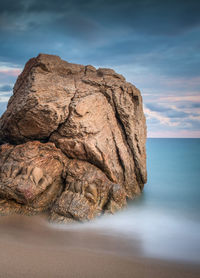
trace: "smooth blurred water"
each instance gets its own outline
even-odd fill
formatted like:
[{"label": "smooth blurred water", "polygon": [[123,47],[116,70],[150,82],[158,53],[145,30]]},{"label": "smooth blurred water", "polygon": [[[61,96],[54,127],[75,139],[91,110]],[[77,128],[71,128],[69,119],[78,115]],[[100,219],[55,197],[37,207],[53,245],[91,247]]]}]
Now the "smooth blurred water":
[{"label": "smooth blurred water", "polygon": [[187,260],[200,262],[200,160],[200,139],[147,139],[147,159],[148,181],[143,194],[136,203],[133,202],[128,210],[129,213],[135,215],[134,210],[137,210],[138,213],[137,218],[140,214],[146,224],[140,219],[137,227],[142,234],[145,249],[147,253],[157,256],[181,260]]},{"label": "smooth blurred water", "polygon": [[147,144],[147,153],[148,183],[145,188],[143,196],[143,201],[141,201],[141,205],[155,207],[162,210],[166,209],[171,213],[178,213],[189,218],[197,218],[200,220],[200,160],[200,139],[148,139]]},{"label": "smooth blurred water", "polygon": [[[137,200],[131,201],[126,209],[112,216],[103,217],[92,222],[81,226],[81,229],[94,229],[102,233],[126,238],[133,247],[138,241],[141,254],[145,256],[159,258],[200,263],[200,165],[199,161],[200,157],[200,139],[147,139],[147,158],[148,180],[143,193]],[[73,229],[77,229],[76,225]]]}]

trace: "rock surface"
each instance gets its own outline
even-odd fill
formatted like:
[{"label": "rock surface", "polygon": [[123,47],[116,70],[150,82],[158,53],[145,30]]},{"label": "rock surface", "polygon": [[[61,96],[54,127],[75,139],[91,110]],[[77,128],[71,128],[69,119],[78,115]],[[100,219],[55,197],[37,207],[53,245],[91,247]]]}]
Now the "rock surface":
[{"label": "rock surface", "polygon": [[29,142],[15,146],[5,144],[0,147],[0,158],[1,156],[0,165],[0,196],[2,198],[14,201],[18,204],[26,206],[39,211],[44,210],[50,207],[63,190],[63,180],[66,175],[65,171],[67,163],[66,158],[59,149],[57,149],[53,143],[48,143],[44,144],[37,141]]},{"label": "rock surface", "polygon": [[87,220],[106,212],[113,212],[123,207],[126,203],[126,198],[132,198],[141,192],[146,181],[146,154],[145,150],[146,132],[145,118],[143,113],[142,100],[139,90],[120,75],[109,69],[100,68],[96,70],[95,67],[72,64],[62,60],[58,56],[41,54],[39,56],[28,61],[23,71],[18,78],[14,88],[13,96],[9,100],[7,109],[0,120],[0,141],[1,145],[0,156],[0,213],[15,211],[27,214],[42,211],[48,211],[51,219],[62,221]]}]

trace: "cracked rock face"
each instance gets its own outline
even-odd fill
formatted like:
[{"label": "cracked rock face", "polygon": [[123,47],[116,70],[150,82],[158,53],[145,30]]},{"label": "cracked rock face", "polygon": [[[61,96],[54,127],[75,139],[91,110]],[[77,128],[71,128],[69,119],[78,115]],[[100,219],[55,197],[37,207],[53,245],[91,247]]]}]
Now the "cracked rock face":
[{"label": "cracked rock face", "polygon": [[124,206],[127,198],[131,198],[140,193],[146,181],[146,154],[145,150],[146,132],[146,125],[142,105],[142,100],[139,90],[131,84],[125,81],[124,77],[109,69],[100,68],[96,70],[95,67],[72,64],[62,60],[57,56],[41,54],[37,57],[29,60],[15,83],[13,95],[9,101],[7,109],[0,120],[0,140],[1,144],[0,157],[0,214],[8,214],[13,211],[28,214],[36,213],[42,211],[48,211],[51,220],[63,221],[88,220],[107,212],[114,212]]}]

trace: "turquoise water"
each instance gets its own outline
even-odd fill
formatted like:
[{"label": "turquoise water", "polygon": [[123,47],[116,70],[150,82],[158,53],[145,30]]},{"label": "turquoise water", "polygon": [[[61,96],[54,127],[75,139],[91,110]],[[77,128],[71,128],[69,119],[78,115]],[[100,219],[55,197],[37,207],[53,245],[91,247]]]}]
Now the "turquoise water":
[{"label": "turquoise water", "polygon": [[143,256],[166,259],[191,262],[196,263],[200,263],[200,165],[199,161],[200,155],[200,139],[147,139],[147,158],[148,182],[145,187],[142,195],[136,200],[129,202],[128,207],[122,211],[112,216],[103,217],[87,224],[84,224],[81,228],[91,229],[95,228],[98,232],[126,239],[130,245],[139,247],[138,252]]},{"label": "turquoise water", "polygon": [[141,205],[147,207],[155,207],[162,210],[167,210],[171,213],[177,213],[189,218],[190,219],[196,218],[200,219],[200,144],[200,139],[147,139],[147,151],[148,157],[147,161],[148,175],[148,182],[145,188],[142,198]]},{"label": "turquoise water", "polygon": [[[162,257],[170,259],[185,260],[200,263],[200,159],[200,139],[147,139],[147,158],[148,180],[143,193],[137,202],[132,202],[128,211],[137,218],[134,221],[138,222],[138,231],[142,234],[146,253],[156,257]],[[140,218],[139,222],[138,219],[139,214],[147,224],[144,224]],[[136,217],[136,210],[138,214]],[[149,232],[149,235],[145,234]]]}]

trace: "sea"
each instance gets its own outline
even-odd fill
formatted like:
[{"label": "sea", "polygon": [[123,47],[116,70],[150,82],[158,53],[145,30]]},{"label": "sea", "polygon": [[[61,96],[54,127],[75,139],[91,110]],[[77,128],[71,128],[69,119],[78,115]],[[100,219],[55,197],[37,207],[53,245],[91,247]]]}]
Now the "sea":
[{"label": "sea", "polygon": [[141,196],[129,202],[126,208],[112,216],[105,216],[88,223],[71,226],[58,226],[63,229],[82,230],[90,232],[95,231],[105,236],[110,236],[121,239],[125,239],[129,246],[139,246],[139,251],[142,256],[167,260],[196,263],[200,264],[200,139],[171,139],[149,138],[146,145],[147,151],[147,159],[148,181]]},{"label": "sea", "polygon": [[[48,223],[45,219],[41,218],[34,220],[34,217],[22,219],[16,216],[13,218],[8,218],[8,222],[3,222],[5,218],[0,218],[0,243],[7,251],[0,254],[10,256],[10,254],[6,248],[10,246],[18,246],[10,248],[11,252],[25,252],[30,246],[37,247],[35,255],[35,261],[39,253],[46,249],[46,256],[50,247],[54,250],[59,250],[62,254],[62,250],[76,249],[91,250],[102,253],[113,254],[116,256],[135,256],[147,259],[159,260],[175,262],[179,263],[200,265],[200,139],[163,139],[149,138],[146,145],[147,153],[147,162],[148,180],[141,195],[133,200],[129,201],[127,207],[113,215],[104,215],[92,221],[86,223],[70,224],[56,224]],[[23,266],[23,258],[21,263]]]}]

